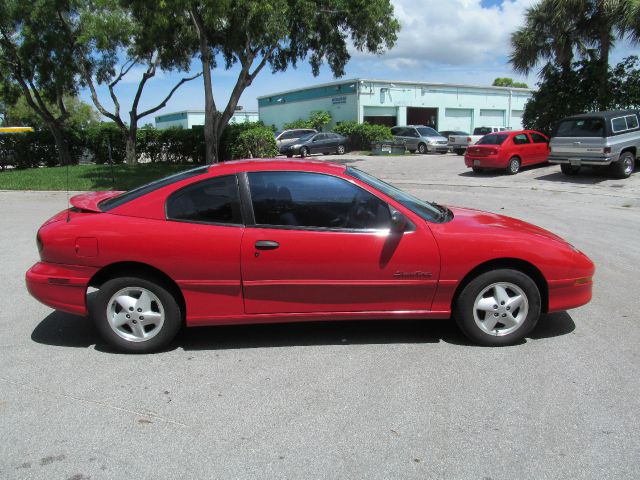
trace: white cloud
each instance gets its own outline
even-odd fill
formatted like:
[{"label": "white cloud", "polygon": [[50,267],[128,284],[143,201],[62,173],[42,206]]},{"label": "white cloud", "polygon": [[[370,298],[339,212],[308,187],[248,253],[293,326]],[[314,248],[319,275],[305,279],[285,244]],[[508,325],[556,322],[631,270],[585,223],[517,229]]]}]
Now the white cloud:
[{"label": "white cloud", "polygon": [[379,58],[357,52],[352,55],[357,60],[370,60],[374,58],[392,69],[419,68],[430,64],[447,65],[466,65],[481,64],[487,62],[504,64],[504,57],[508,55],[510,50],[509,36],[523,23],[526,8],[533,4],[536,0],[505,0],[502,5],[483,8],[480,0],[394,0],[395,15],[401,23],[401,29],[396,46]]}]

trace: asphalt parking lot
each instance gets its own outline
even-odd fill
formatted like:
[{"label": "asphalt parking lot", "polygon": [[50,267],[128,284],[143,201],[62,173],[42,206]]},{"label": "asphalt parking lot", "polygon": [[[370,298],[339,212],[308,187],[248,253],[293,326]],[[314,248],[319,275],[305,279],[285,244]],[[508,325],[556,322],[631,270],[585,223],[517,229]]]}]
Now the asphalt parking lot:
[{"label": "asphalt parking lot", "polygon": [[473,207],[522,218],[558,233],[587,253],[597,264],[594,297],[589,306],[543,317],[531,337],[518,346],[494,349],[473,346],[447,321],[402,322],[390,321],[219,327],[185,330],[168,352],[144,356],[117,355],[104,346],[86,319],[52,311],[31,298],[24,287],[23,273],[38,259],[34,236],[39,225],[66,204],[66,193],[1,192],[0,389],[0,479],[228,478],[366,479],[640,479],[639,289],[640,285],[640,171],[623,181],[589,172],[577,177],[563,177],[558,166],[531,167],[514,176],[497,173],[471,174],[458,156],[450,154],[394,157],[315,157],[342,162],[370,172],[421,197],[447,204]]}]

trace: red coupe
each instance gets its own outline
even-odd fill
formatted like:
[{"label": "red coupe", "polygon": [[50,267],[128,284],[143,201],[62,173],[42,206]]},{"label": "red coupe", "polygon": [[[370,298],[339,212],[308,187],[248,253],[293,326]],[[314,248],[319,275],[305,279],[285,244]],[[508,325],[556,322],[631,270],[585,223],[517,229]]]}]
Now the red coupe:
[{"label": "red coupe", "polygon": [[467,148],[464,158],[466,166],[472,168],[475,173],[488,169],[504,169],[509,174],[517,174],[522,167],[547,162],[549,154],[549,138],[539,132],[527,130],[520,131],[507,131],[488,134],[483,137],[475,144]]},{"label": "red coupe", "polygon": [[[252,160],[193,169],[127,192],[95,192],[72,197],[72,207],[51,218],[38,230],[37,241],[41,259],[26,274],[27,287],[34,297],[53,308],[83,316],[89,314],[104,339],[119,350],[146,353],[166,347],[183,325],[190,326],[320,320],[455,318],[465,334],[482,345],[507,345],[519,341],[533,329],[541,313],[575,308],[591,300],[594,266],[588,257],[556,235],[528,223],[500,215],[422,201],[362,171],[325,162]],[[89,286],[98,290],[89,302]]]}]

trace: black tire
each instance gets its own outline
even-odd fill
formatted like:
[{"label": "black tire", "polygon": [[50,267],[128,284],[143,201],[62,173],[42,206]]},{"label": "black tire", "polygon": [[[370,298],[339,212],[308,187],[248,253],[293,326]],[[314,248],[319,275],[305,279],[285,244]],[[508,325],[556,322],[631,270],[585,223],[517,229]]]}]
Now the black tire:
[{"label": "black tire", "polygon": [[413,150],[409,150],[410,153],[415,154],[416,152],[416,151],[414,148]]},{"label": "black tire", "polygon": [[421,142],[418,146],[417,151],[419,154],[424,154],[427,152],[427,148],[426,144],[422,143]]},{"label": "black tire", "polygon": [[[517,270],[507,269],[498,269],[481,274],[467,284],[457,298],[453,310],[454,317],[459,327],[467,337],[476,343],[486,346],[501,346],[512,345],[521,341],[536,325],[540,316],[541,308],[541,295],[535,282],[527,275]],[[499,323],[501,317],[510,314],[506,310],[509,303],[495,306],[495,311],[488,312],[478,309],[479,313],[474,316],[475,302],[485,290],[491,290],[495,284],[512,285],[520,289],[526,300],[526,310],[521,311],[519,306],[510,313],[523,316],[521,321],[513,326],[514,330],[509,331],[506,324]],[[491,335],[479,325],[486,325],[484,320],[497,322],[494,329],[488,328],[496,333]],[[507,286],[504,291],[520,294]],[[490,293],[488,299],[494,300]],[[501,328],[503,334],[497,335]],[[480,313],[487,316],[480,318]]]},{"label": "black tire", "polygon": [[580,166],[573,166],[569,164],[561,164],[560,167],[561,167],[561,171],[563,174],[572,176],[578,174],[581,168]]},{"label": "black tire", "polygon": [[336,151],[336,152],[338,155],[342,155],[345,154],[346,150],[346,147],[343,145],[338,145]]},{"label": "black tire", "polygon": [[[90,308],[90,314],[99,333],[106,342],[117,350],[128,353],[148,353],[157,351],[167,347],[174,338],[182,326],[182,317],[179,305],[173,295],[163,286],[153,281],[138,277],[119,277],[106,282],[100,287]],[[116,332],[116,327],[112,327],[108,319],[110,304],[113,296],[120,291],[130,288],[133,293],[137,289],[143,289],[149,291],[158,299],[160,307],[154,299],[150,303],[150,310],[157,310],[164,313],[164,321],[156,333],[150,332],[154,335],[147,340],[137,341],[124,338],[127,334],[127,328],[132,332],[131,336],[135,335],[130,325],[125,325]],[[132,318],[139,314],[132,310]],[[136,323],[135,317],[131,322]],[[121,312],[126,313],[124,308]]]},{"label": "black tire", "polygon": [[635,158],[632,152],[624,152],[616,163],[612,164],[613,171],[616,178],[624,179],[629,177],[633,172],[635,168]]},{"label": "black tire", "polygon": [[303,158],[307,156],[308,156],[309,152],[307,147],[302,147],[300,150],[300,157]]},{"label": "black tire", "polygon": [[476,173],[480,173],[484,172],[484,169],[480,167],[474,167],[476,166],[472,167],[473,172]]},{"label": "black tire", "polygon": [[513,175],[517,174],[520,171],[521,163],[520,159],[518,157],[514,156],[509,161],[506,171],[508,174]]},{"label": "black tire", "polygon": [[465,149],[455,149],[454,152],[459,156],[461,156],[465,154]]},{"label": "black tire", "polygon": [[287,154],[287,156],[286,154],[287,158],[292,158],[293,156],[293,154]]}]

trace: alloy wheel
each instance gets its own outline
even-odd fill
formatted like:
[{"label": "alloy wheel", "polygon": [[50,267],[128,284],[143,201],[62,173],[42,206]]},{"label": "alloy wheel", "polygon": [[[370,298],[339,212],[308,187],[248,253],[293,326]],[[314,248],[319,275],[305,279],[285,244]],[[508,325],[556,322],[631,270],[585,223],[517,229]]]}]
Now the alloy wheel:
[{"label": "alloy wheel", "polygon": [[527,317],[529,309],[529,303],[526,295],[522,289],[513,283],[503,282],[497,282],[484,288],[475,299],[473,307],[473,317],[478,327],[485,333],[496,336],[504,336],[516,331],[523,323]]},{"label": "alloy wheel", "polygon": [[132,342],[143,342],[155,337],[162,329],[165,319],[164,307],[158,297],[148,289],[141,287],[127,287],[118,291],[112,296],[107,305],[107,319],[110,327],[122,339]]}]

